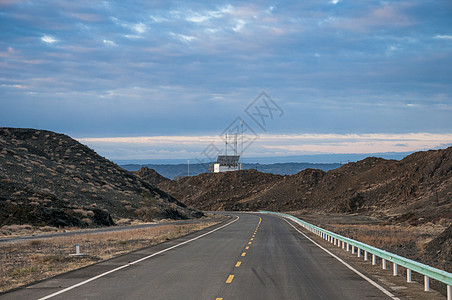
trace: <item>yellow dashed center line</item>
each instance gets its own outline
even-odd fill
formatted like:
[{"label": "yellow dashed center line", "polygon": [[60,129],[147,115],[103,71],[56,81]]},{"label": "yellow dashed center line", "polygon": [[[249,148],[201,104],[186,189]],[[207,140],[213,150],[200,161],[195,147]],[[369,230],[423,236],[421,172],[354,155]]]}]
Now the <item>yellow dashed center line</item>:
[{"label": "yellow dashed center line", "polygon": [[226,283],[229,283],[227,284],[231,283],[234,277],[234,275],[229,275],[228,280],[227,278]]},{"label": "yellow dashed center line", "polygon": [[[248,245],[251,245],[252,243],[251,241],[253,241],[255,236],[256,235],[262,221],[262,219],[263,218],[259,217],[259,222],[255,230],[250,242],[248,242]],[[234,278],[234,275],[229,275],[226,281],[227,284],[233,283],[232,282]],[[235,265],[235,267],[240,267],[241,263],[242,263],[241,261],[237,261],[237,262]],[[241,257],[245,257],[246,253],[247,252],[243,252],[241,255]],[[245,250],[249,250],[249,246],[247,246],[246,245]],[[216,300],[223,300],[223,298],[216,298]]]}]

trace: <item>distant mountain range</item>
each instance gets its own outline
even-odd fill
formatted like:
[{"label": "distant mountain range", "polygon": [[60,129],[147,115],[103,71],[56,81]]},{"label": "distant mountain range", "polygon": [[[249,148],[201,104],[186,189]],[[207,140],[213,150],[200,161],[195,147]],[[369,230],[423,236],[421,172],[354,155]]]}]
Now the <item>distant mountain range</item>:
[{"label": "distant mountain range", "polygon": [[[286,163],[310,163],[333,164],[331,163],[345,164],[349,162],[355,162],[370,157],[378,157],[386,159],[400,160],[414,152],[391,152],[369,153],[333,154],[313,154],[303,155],[281,156],[257,157],[245,157],[245,163],[250,164],[257,164],[255,163],[263,164]],[[148,164],[157,165],[175,165],[179,164],[186,165],[188,159],[113,159],[114,162],[119,165],[150,165]],[[192,163],[198,160],[195,159],[189,159],[191,164]]]},{"label": "distant mountain range", "polygon": [[[121,165],[119,166],[129,171],[136,171],[144,167],[151,169],[153,169],[161,175],[167,178],[172,179],[185,176],[195,176],[203,173],[207,173],[209,165],[208,163],[198,164],[187,164],[131,164]],[[283,175],[292,175],[306,169],[319,169],[325,171],[333,170],[343,165],[336,163],[277,163],[269,164],[249,163],[245,163],[242,169],[254,169],[264,173],[269,173]]]}]

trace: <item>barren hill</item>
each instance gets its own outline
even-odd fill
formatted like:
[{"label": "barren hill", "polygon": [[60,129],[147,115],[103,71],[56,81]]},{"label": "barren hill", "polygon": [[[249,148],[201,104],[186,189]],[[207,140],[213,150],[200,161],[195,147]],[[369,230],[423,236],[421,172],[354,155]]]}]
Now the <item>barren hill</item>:
[{"label": "barren hill", "polygon": [[113,219],[128,218],[136,218],[147,220],[167,218],[180,219],[198,217],[203,214],[188,208],[166,193],[153,186],[134,174],[122,169],[115,164],[95,153],[94,151],[65,135],[43,130],[8,128],[0,128],[0,225],[11,224],[24,224],[66,226],[113,225]]},{"label": "barren hill", "polygon": [[212,174],[203,174],[174,181],[161,182],[158,187],[172,195],[184,203],[205,210],[255,210],[264,209],[276,211],[288,211],[307,209],[325,212],[350,213],[361,212],[376,212],[389,209],[398,221],[405,221],[414,225],[418,222],[438,221],[439,219],[452,220],[452,147],[446,149],[415,153],[399,161],[371,157],[357,162],[344,165],[337,169],[326,172],[314,169],[306,169],[294,175],[282,176],[262,173],[252,170]]},{"label": "barren hill", "polygon": [[169,179],[163,176],[158,173],[153,169],[149,169],[148,167],[144,166],[137,171],[133,172],[145,181],[149,183],[154,186],[155,186],[162,182],[169,181]]}]

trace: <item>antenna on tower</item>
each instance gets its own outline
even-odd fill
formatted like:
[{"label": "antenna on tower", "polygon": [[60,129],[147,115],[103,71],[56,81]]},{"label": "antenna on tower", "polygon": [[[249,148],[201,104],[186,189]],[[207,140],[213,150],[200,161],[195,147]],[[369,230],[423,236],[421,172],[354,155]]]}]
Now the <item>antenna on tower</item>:
[{"label": "antenna on tower", "polygon": [[241,126],[241,155],[240,155],[241,157],[240,170],[243,170],[243,162],[244,148],[243,150],[244,142],[244,136],[243,125],[243,121],[242,119],[240,120]]}]

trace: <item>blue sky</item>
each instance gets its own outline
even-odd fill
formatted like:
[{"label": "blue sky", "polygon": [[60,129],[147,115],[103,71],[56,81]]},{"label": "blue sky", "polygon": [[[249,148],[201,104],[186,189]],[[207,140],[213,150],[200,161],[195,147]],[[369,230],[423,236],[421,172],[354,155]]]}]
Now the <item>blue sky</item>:
[{"label": "blue sky", "polygon": [[[194,158],[212,142],[223,143],[218,137],[237,117],[242,118],[259,138],[247,150],[249,156],[293,155],[315,153],[353,153],[397,151],[402,152],[449,146],[452,141],[452,1],[407,1],[261,1],[254,3],[239,1],[44,1],[0,0],[0,126],[41,128],[65,133],[80,140],[110,158]],[[245,112],[263,90],[281,109],[264,130]]]}]

